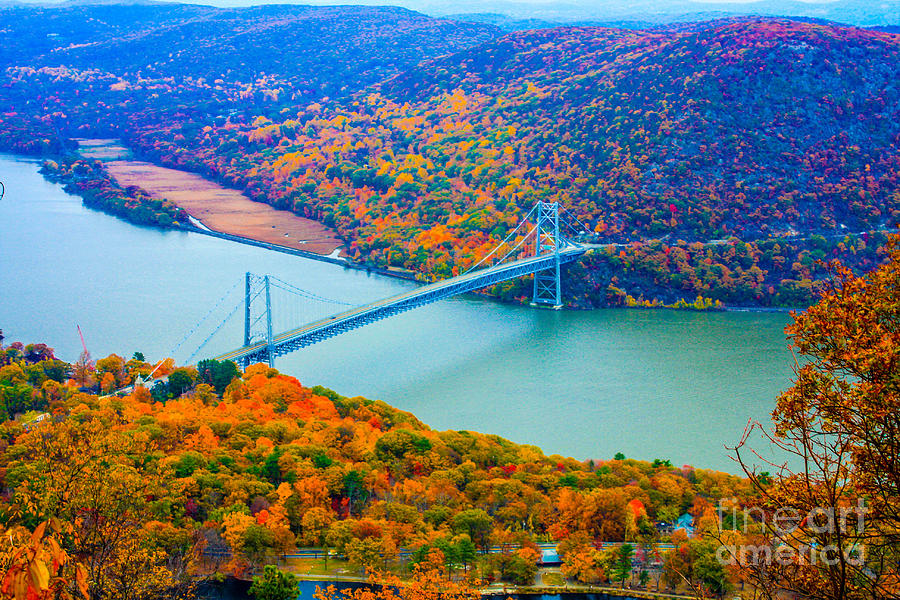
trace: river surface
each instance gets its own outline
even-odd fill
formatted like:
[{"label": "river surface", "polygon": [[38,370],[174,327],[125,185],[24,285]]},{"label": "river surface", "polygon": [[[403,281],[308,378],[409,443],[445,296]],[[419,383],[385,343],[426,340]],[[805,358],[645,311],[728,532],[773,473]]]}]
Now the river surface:
[{"label": "river surface", "polygon": [[[782,329],[791,319],[785,313],[652,311],[642,310],[546,311],[464,296],[420,308],[279,358],[276,366],[310,386],[320,384],[346,395],[380,399],[412,413],[434,428],[482,431],[541,447],[547,454],[609,459],[617,452],[639,459],[669,458],[673,463],[737,472],[724,447],[737,442],[749,418],[767,419],[777,394],[790,384],[792,358]],[[83,206],[80,200],[41,178],[35,160],[0,154],[0,176],[7,194],[0,202],[0,324],[7,342],[46,341],[60,357],[73,362],[82,349],[75,324],[80,325],[93,358],[142,351],[150,361],[168,355],[230,289],[230,295],[174,354],[178,362],[194,361],[242,346],[242,310],[237,308],[244,272],[268,273],[320,295],[358,304],[409,289],[416,284],[192,233],[138,227]],[[295,326],[346,307],[314,303],[299,308],[274,295],[276,329]],[[233,308],[236,313],[194,358],[193,352]]]},{"label": "river surface", "polygon": [[[204,600],[249,600],[250,582],[229,578],[222,582],[212,582],[202,585],[198,591],[198,597]],[[517,600],[636,600],[638,599],[622,596],[614,596],[604,593],[576,593],[556,594],[519,594],[497,593],[483,596],[484,598],[502,600],[512,599]],[[340,598],[340,592],[369,587],[365,584],[348,582],[312,581],[300,581],[298,585],[299,593],[298,600],[315,600],[315,594],[320,591],[324,591],[332,585]]]}]

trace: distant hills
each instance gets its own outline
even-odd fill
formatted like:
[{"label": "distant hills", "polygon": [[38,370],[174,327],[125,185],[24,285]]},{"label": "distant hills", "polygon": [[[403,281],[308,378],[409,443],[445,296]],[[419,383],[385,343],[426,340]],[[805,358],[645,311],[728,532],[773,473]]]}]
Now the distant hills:
[{"label": "distant hills", "polygon": [[[714,2],[683,0],[572,0],[566,1],[460,0],[304,0],[294,5],[400,6],[429,15],[473,22],[491,23],[508,30],[516,30],[570,25],[637,24],[655,25],[733,17],[751,16],[809,18],[867,27],[900,25],[900,0],[883,0],[875,3],[862,0],[829,0],[811,1],[789,0],[759,0],[748,2]],[[127,2],[116,0],[69,0],[64,2],[27,0],[23,2],[0,2],[0,5],[35,5],[62,6],[126,4],[168,4],[151,0],[134,0]],[[201,4],[223,7],[243,7],[269,4],[260,0],[204,0]]]},{"label": "distant hills", "polygon": [[[646,31],[577,27],[517,32],[458,53],[426,62],[374,87],[379,92],[278,119],[231,124],[173,144],[179,130],[145,131],[136,142],[162,160],[225,178],[280,206],[291,207],[337,228],[358,258],[444,276],[468,265],[506,234],[510,222],[540,199],[560,201],[578,215],[596,242],[626,244],[593,270],[606,273],[602,286],[637,259],[648,265],[639,275],[654,284],[644,286],[632,269],[621,297],[643,288],[670,302],[678,298],[661,290],[674,285],[684,295],[709,294],[724,301],[755,302],[778,296],[778,303],[801,303],[810,298],[819,272],[814,259],[838,255],[863,268],[878,260],[853,235],[896,227],[900,212],[900,37],[854,28],[771,19],[728,20],[696,26]],[[591,304],[608,302],[595,286],[587,291]],[[679,263],[670,252],[701,244]],[[253,169],[231,168],[238,153]],[[752,243],[737,253],[729,239]],[[648,240],[663,240],[650,251],[639,247]],[[771,239],[784,240],[764,249],[756,243]]]},{"label": "distant hills", "polygon": [[[644,30],[603,27],[567,27],[503,33],[501,22],[471,23],[433,18],[402,8],[266,6],[235,10],[183,5],[0,9],[4,32],[24,43],[0,47],[0,147],[35,153],[62,153],[70,137],[121,137],[146,158],[203,173],[272,204],[320,220],[337,230],[357,259],[442,277],[467,267],[507,233],[509,226],[538,200],[558,200],[578,216],[593,243],[614,244],[587,262],[578,287],[581,305],[619,304],[642,295],[669,302],[701,295],[737,304],[802,304],[810,299],[823,272],[814,260],[839,256],[861,270],[877,263],[884,230],[896,228],[900,214],[900,35],[803,19],[736,18],[663,25]],[[516,298],[521,289],[498,292]]]},{"label": "distant hills", "polygon": [[[417,66],[377,86],[384,96],[358,108],[340,107],[334,114],[347,114],[351,124],[342,127],[365,144],[365,128],[380,127],[392,132],[400,115],[411,120],[402,135],[381,138],[382,151],[369,154],[364,161],[344,153],[333,160],[374,169],[389,148],[395,164],[411,153],[433,160],[440,179],[466,204],[465,186],[492,195],[514,178],[517,182],[507,198],[527,207],[537,198],[557,198],[574,207],[609,242],[623,242],[657,236],[706,241],[736,235],[753,238],[796,232],[834,232],[883,228],[900,215],[895,197],[900,169],[900,39],[889,34],[784,21],[758,20],[722,23],[696,32],[635,32],[598,28],[571,28],[514,33],[463,52]],[[385,99],[405,108],[379,119]],[[429,203],[428,197],[416,196],[412,206]],[[467,138],[475,141],[475,147],[459,149]]]},{"label": "distant hills", "polygon": [[563,24],[582,24],[619,21],[633,21],[660,24],[734,16],[796,17],[821,19],[860,26],[900,25],[900,2],[893,0],[881,2],[867,2],[863,0],[846,0],[811,2],[791,0],[760,0],[752,2],[695,2],[688,0],[584,0],[568,2],[520,2],[501,0],[401,0],[398,4],[433,15],[476,13],[496,13],[515,19],[534,19]]},{"label": "distant hills", "polygon": [[161,3],[120,5],[76,5],[54,8],[8,8],[0,10],[3,38],[17,42],[0,46],[0,64],[97,69],[122,77],[150,79],[172,77],[248,83],[272,75],[288,86],[283,93],[322,97],[354,91],[395,74],[423,60],[464,49],[498,37],[502,32],[495,26],[434,19],[407,9],[392,7],[321,7],[276,5],[239,9],[220,9],[203,6]]}]

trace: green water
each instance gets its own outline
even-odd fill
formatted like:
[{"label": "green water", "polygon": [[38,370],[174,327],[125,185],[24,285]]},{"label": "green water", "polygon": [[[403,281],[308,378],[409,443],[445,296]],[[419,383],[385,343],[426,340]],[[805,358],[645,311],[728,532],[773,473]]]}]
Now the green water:
[{"label": "green water", "polygon": [[[723,446],[737,442],[749,418],[766,419],[777,393],[789,384],[792,360],[783,331],[790,317],[782,313],[702,313],[634,310],[546,311],[463,297],[417,309],[278,359],[277,367],[309,385],[322,384],[345,394],[380,399],[414,414],[434,428],[477,430],[540,446],[545,452],[585,458],[608,458],[620,451],[631,457],[736,471]],[[328,297],[360,303],[408,289],[412,284],[199,235],[137,227],[88,208],[37,174],[38,162],[0,154],[0,179],[6,186],[6,197],[0,201],[0,324],[7,341],[47,341],[63,359],[75,360],[81,348],[75,324],[80,324],[93,357],[142,351],[151,359],[168,354],[246,271],[271,274]],[[241,345],[240,310],[197,356],[210,356]],[[318,305],[281,311],[276,297],[276,330],[339,310],[340,306]],[[214,326],[235,306],[226,303],[174,355],[185,362]]]}]

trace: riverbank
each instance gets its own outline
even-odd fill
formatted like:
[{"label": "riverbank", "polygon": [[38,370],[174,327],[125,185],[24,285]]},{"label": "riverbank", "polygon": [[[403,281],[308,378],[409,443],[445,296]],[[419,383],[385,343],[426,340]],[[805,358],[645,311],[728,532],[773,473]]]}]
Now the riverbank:
[{"label": "riverbank", "polygon": [[414,274],[406,272],[381,269],[359,264],[343,257],[335,256],[334,254],[326,256],[308,251],[271,243],[247,237],[225,233],[206,228],[206,229],[193,225],[183,228],[192,232],[234,242],[309,259],[338,265],[348,268],[411,281],[416,281]]},{"label": "riverbank", "polygon": [[253,240],[269,245],[304,251],[304,255],[315,255],[336,258],[340,256],[343,243],[334,232],[321,223],[250,199],[240,191],[228,188],[194,173],[164,167],[147,162],[134,160],[131,151],[116,139],[92,139],[82,138],[74,140],[79,144],[78,153],[84,158],[101,160],[110,176],[123,187],[135,186],[147,191],[152,198],[171,201],[209,229],[222,234]]},{"label": "riverbank", "polygon": [[134,186],[146,191],[153,198],[172,202],[188,214],[186,222],[179,224],[179,228],[193,232],[234,242],[377,274],[412,281],[416,280],[414,273],[398,269],[382,269],[356,263],[342,254],[342,243],[334,232],[319,222],[251,200],[241,192],[224,187],[197,174],[134,160],[132,151],[115,139],[100,139],[78,138],[78,154],[84,158],[102,161],[109,176],[122,187]]},{"label": "riverbank", "polygon": [[[482,597],[488,599],[496,599],[519,598],[531,600],[549,600],[562,597],[571,600],[680,600],[694,597],[688,595],[608,586],[577,584],[556,585],[517,586],[510,584],[492,584],[477,590]],[[348,576],[325,579],[297,574],[300,600],[312,600],[317,587],[323,589],[333,585],[336,590],[351,590],[369,585],[369,578]],[[209,582],[201,586],[199,597],[204,599],[233,600],[246,600],[250,598],[249,594],[250,580],[229,577],[219,583]]]}]

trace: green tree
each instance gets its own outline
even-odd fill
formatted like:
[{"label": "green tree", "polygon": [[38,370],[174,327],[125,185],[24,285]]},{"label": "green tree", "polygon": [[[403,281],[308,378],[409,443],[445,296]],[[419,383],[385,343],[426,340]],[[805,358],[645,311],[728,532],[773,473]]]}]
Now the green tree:
[{"label": "green tree", "polygon": [[650,573],[646,569],[642,569],[639,574],[638,578],[639,582],[642,587],[646,587],[650,579]]},{"label": "green tree", "polygon": [[263,526],[254,523],[247,528],[244,534],[243,552],[250,563],[256,565],[260,564],[268,553],[272,550],[275,540],[271,531]]},{"label": "green tree", "polygon": [[375,448],[378,455],[382,460],[399,459],[403,459],[411,455],[421,455],[431,449],[432,444],[427,438],[417,433],[404,429],[398,429],[387,433],[380,437],[376,443]]},{"label": "green tree", "polygon": [[172,396],[176,398],[190,389],[194,386],[195,380],[193,374],[189,369],[183,368],[178,368],[168,376],[168,391]]},{"label": "green tree", "polygon": [[197,365],[197,369],[200,381],[212,385],[215,389],[217,394],[222,394],[235,377],[239,376],[239,370],[236,364],[231,361],[218,361],[214,359],[200,361]]},{"label": "green tree", "polygon": [[284,572],[272,565],[267,565],[264,569],[263,574],[258,576],[254,576],[252,585],[248,593],[257,600],[295,600],[299,595],[299,590],[297,582],[297,578],[294,574]]},{"label": "green tree", "polygon": [[468,535],[461,535],[455,545],[457,550],[460,562],[463,564],[464,570],[467,570],[468,565],[474,561],[476,557],[477,548]]},{"label": "green tree", "polygon": [[538,568],[537,564],[513,553],[512,555],[504,555],[508,559],[502,562],[501,574],[504,579],[511,581],[518,585],[534,585]]},{"label": "green tree", "polygon": [[181,455],[178,462],[174,465],[176,477],[181,478],[190,477],[197,469],[206,468],[207,462],[203,456],[197,452],[193,451],[188,451]]},{"label": "green tree", "polygon": [[0,385],[0,403],[5,411],[7,418],[13,418],[16,414],[25,412],[33,407],[33,397],[35,393],[33,388],[27,384],[21,383],[22,384],[4,385]]},{"label": "green tree", "polygon": [[469,538],[473,542],[484,552],[488,551],[489,543],[489,536],[492,530],[493,522],[490,516],[482,509],[470,509],[459,513],[454,516],[452,520],[452,527],[455,532],[468,534]]},{"label": "green tree", "polygon": [[716,552],[719,545],[708,541],[691,543],[691,552],[694,556],[693,563],[693,574],[706,590],[710,591],[719,596],[723,595],[730,589],[728,578],[721,560],[717,559]]},{"label": "green tree", "polygon": [[165,382],[161,381],[157,381],[153,386],[150,391],[152,397],[155,402],[165,402],[169,391],[169,387]]},{"label": "green tree", "polygon": [[634,547],[630,544],[626,543],[615,549],[609,569],[609,575],[611,580],[620,582],[624,588],[625,581],[631,573],[635,551]]},{"label": "green tree", "polygon": [[375,569],[379,567],[382,561],[383,545],[380,540],[370,537],[363,539],[353,539],[346,544],[345,551],[348,561],[352,564],[364,569]]},{"label": "green tree", "polygon": [[348,502],[348,512],[353,515],[354,501],[358,501],[358,504],[364,504],[368,497],[368,493],[365,487],[365,483],[361,474],[355,470],[351,470],[343,477],[344,492]]},{"label": "green tree", "polygon": [[445,564],[452,570],[454,565],[459,564],[460,562],[459,552],[457,546],[445,538],[440,538],[434,542],[434,547],[442,551],[445,557]]},{"label": "green tree", "polygon": [[270,482],[276,486],[283,481],[281,469],[279,461],[283,454],[283,450],[280,448],[275,448],[267,457],[261,469],[260,474],[266,478]]}]

